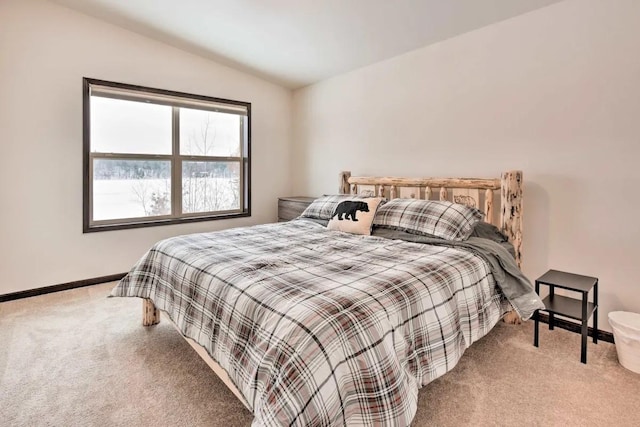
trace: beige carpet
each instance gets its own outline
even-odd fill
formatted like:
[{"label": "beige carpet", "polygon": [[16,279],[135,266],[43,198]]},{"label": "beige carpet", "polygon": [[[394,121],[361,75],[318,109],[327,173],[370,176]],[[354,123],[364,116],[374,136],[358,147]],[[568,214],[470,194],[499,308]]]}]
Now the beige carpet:
[{"label": "beige carpet", "polygon": [[[106,284],[0,304],[0,426],[249,426],[253,417],[167,322],[151,328],[141,327],[141,303],[139,299],[105,298],[113,284]],[[617,362],[615,347],[610,343],[588,344],[588,365],[579,364],[580,335],[561,330],[550,331],[541,327],[541,348],[532,347],[532,322],[519,327],[500,324],[487,336],[470,348],[454,370],[422,389],[414,426],[640,426],[640,376],[622,368]]]}]

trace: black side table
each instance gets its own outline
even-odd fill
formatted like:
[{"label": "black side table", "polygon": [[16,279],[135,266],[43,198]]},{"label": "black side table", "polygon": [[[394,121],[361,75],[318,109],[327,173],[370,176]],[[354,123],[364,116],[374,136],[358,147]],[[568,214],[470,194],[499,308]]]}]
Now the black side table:
[{"label": "black side table", "polygon": [[[580,275],[554,270],[550,270],[535,281],[535,292],[539,294],[541,284],[549,286],[549,294],[543,301],[546,307],[545,311],[549,312],[549,329],[554,330],[555,314],[581,321],[581,362],[586,364],[587,354],[588,320],[593,314],[593,343],[597,344],[598,326],[598,278]],[[572,298],[554,294],[555,287],[581,293],[581,299]],[[534,313],[535,328],[534,337],[534,346],[539,347],[539,310]],[[588,302],[588,294],[593,288],[593,302]]]}]

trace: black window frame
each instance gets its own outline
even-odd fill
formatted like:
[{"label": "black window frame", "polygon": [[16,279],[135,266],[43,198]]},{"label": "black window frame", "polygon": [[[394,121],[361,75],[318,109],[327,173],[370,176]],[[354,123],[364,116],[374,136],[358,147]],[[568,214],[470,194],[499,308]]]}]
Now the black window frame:
[{"label": "black window frame", "polygon": [[[251,103],[233,100],[154,88],[83,77],[83,233],[117,230],[195,222],[246,217],[251,216]],[[246,108],[245,134],[239,162],[240,166],[240,209],[236,212],[215,213],[211,212],[178,215],[175,211],[170,216],[134,218],[123,218],[119,220],[99,221],[92,221],[92,188],[93,178],[92,173],[91,130],[90,126],[91,120],[90,102],[92,86],[99,86],[182,99],[217,104],[224,104]],[[173,184],[177,176],[175,162],[189,161],[183,158],[188,157],[180,154],[175,142],[176,132],[174,127],[173,134],[174,141],[171,155],[172,169],[171,176]],[[141,158],[152,159],[153,155],[142,155]],[[117,99],[127,99],[126,96],[121,97],[113,96]],[[166,103],[175,109],[176,105]]]}]

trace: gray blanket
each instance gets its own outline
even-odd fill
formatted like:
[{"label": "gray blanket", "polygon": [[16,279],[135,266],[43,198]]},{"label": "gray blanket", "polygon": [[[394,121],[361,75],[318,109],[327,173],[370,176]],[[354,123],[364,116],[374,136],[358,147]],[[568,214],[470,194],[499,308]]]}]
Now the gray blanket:
[{"label": "gray blanket", "polygon": [[531,283],[524,275],[518,267],[513,256],[513,246],[507,242],[501,242],[478,237],[473,237],[461,242],[445,240],[437,238],[417,235],[397,230],[378,228],[375,232],[375,236],[393,239],[398,239],[411,242],[450,247],[460,247],[468,249],[479,255],[488,262],[495,279],[504,294],[520,317],[524,320],[529,319],[537,309],[545,309],[544,305],[536,293]]}]

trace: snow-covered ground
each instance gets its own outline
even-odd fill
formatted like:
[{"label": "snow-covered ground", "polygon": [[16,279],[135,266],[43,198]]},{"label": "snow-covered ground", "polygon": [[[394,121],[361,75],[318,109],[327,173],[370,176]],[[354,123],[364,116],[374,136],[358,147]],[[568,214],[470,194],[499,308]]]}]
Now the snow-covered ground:
[{"label": "snow-covered ground", "polygon": [[[93,185],[93,221],[151,216],[162,214],[169,214],[171,186],[169,179],[115,179],[111,180],[94,180]],[[183,211],[187,213],[239,209],[239,184],[237,179],[204,177],[186,179],[183,184]],[[161,200],[154,203],[153,195]],[[166,209],[162,209],[164,200]]]}]

